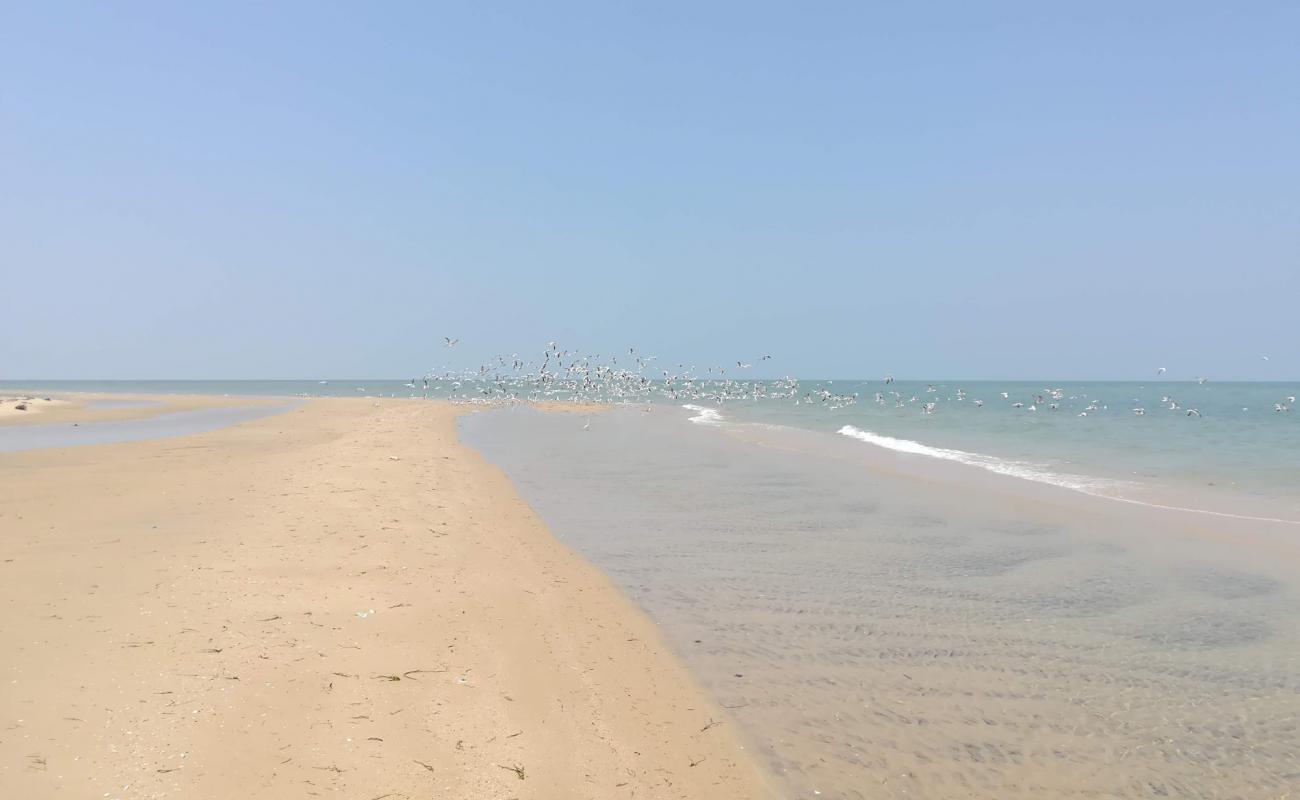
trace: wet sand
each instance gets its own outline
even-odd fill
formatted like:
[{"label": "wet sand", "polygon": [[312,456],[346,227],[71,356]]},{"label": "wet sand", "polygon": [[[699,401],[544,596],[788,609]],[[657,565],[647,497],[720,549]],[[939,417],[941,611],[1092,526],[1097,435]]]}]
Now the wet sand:
[{"label": "wet sand", "polygon": [[213,431],[169,439],[0,454],[0,797],[31,798],[292,797],[747,798],[768,796],[769,785],[724,715],[662,643],[657,630],[601,573],[552,538],[501,473],[458,443],[453,420],[463,410],[430,401],[314,400],[292,411]]},{"label": "wet sand", "polygon": [[594,418],[588,432],[576,420],[513,409],[465,418],[461,435],[506,471],[556,535],[607,571],[660,625],[669,641],[762,751],[792,797],[1027,798],[1119,797],[1282,798],[1300,785],[1300,530],[1287,526],[1155,510],[870,447],[833,435],[758,428],[728,429],[690,424],[679,410],[621,411]]},{"label": "wet sand", "polygon": [[[0,402],[0,429],[20,426],[101,422],[144,419],[162,414],[208,409],[258,406],[286,402],[278,398],[158,394],[126,394],[83,392],[16,392],[8,389]],[[15,406],[30,398],[26,410],[16,410]]]},{"label": "wet sand", "polygon": [[[267,403],[193,408],[186,410],[157,413],[139,418],[114,419],[72,423],[67,422],[0,427],[0,453],[37,449],[74,447],[177,437],[218,429],[230,425],[284,412],[300,405],[300,401],[289,401],[281,404]],[[108,405],[112,409],[149,407],[139,404]],[[98,408],[94,403],[87,408]]]}]

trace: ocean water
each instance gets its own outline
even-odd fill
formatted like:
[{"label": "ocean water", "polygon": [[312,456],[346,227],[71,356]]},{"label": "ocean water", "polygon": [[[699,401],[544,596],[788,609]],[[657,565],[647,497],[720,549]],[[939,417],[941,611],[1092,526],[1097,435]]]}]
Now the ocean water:
[{"label": "ocean water", "polygon": [[[1300,393],[1300,383],[1094,382],[1090,383],[934,382],[861,382],[803,383],[813,394],[813,402],[738,401],[702,403],[732,421],[767,423],[834,432],[877,446],[973,464],[989,470],[1102,494],[1144,498],[1176,498],[1181,502],[1240,510],[1253,506],[1300,517],[1300,410],[1290,398]],[[838,394],[857,394],[857,403],[838,407],[815,396],[819,388]],[[876,403],[876,392],[898,392],[902,403],[890,393]],[[929,414],[922,409],[929,402],[936,404]]]},{"label": "ocean water", "polygon": [[[505,471],[557,537],[605,570],[659,625],[669,644],[691,668],[796,798],[1279,798],[1300,788],[1300,529],[1284,524],[1184,513],[1125,503],[922,455],[899,455],[837,433],[834,420],[807,427],[729,422],[740,414],[691,402],[692,408],[630,408],[586,416],[517,408],[486,411],[461,418],[462,438]],[[897,470],[900,458],[920,469]]]},{"label": "ocean water", "polygon": [[[845,381],[803,380],[795,388],[783,381],[698,382],[690,388],[651,381],[634,402],[707,409],[705,422],[744,422],[832,432],[869,445],[973,464],[992,471],[1095,493],[1242,514],[1300,519],[1300,408],[1292,398],[1300,394],[1300,383],[1133,382]],[[23,382],[0,381],[0,395],[23,388],[63,391],[328,396],[430,397],[472,402],[502,398],[563,399],[574,397],[577,387],[539,388],[468,379],[431,381],[427,390],[420,379],[330,379],[326,381],[122,381]],[[622,395],[610,399],[632,402]]]}]

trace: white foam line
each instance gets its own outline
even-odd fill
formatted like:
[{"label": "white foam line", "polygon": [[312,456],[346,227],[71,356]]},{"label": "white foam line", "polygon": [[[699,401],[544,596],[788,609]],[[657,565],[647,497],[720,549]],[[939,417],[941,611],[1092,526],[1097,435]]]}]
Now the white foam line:
[{"label": "white foam line", "polygon": [[1169,510],[1251,521],[1278,523],[1290,525],[1300,525],[1300,520],[1247,515],[1194,508],[1168,505],[1086,491],[1086,494],[1115,501],[1165,510]]},{"label": "white foam line", "polygon": [[1094,490],[1097,484],[1109,482],[1090,481],[1080,476],[1068,476],[1050,472],[1036,465],[1000,459],[991,456],[959,450],[933,447],[918,442],[881,435],[846,424],[837,433],[891,450],[962,463],[996,473],[1082,491]]},{"label": "white foam line", "polygon": [[689,418],[689,421],[699,424],[715,425],[720,424],[725,420],[721,413],[714,409],[692,404],[683,404],[683,408],[696,412],[696,415]]},{"label": "white foam line", "polygon": [[932,447],[918,442],[881,435],[845,424],[837,433],[894,451],[958,462],[999,474],[1057,486],[1099,498],[1154,508],[1253,521],[1300,525],[1300,521],[1281,518],[1255,516],[1162,504],[1103,493],[1099,488],[1122,486],[1116,481],[1090,480],[1075,476],[1066,476],[1050,472],[1031,464],[1004,460],[990,456],[958,450]]}]

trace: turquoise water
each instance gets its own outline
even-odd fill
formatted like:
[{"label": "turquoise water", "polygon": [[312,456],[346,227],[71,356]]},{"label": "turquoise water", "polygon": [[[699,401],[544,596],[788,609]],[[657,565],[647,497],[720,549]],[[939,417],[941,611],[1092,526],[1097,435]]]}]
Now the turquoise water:
[{"label": "turquoise water", "polygon": [[[839,382],[801,383],[801,389],[813,393],[813,402],[736,401],[698,404],[719,410],[725,419],[793,426],[835,432],[906,451],[926,451],[911,444],[962,451],[952,459],[1064,485],[1121,495],[1133,488],[1224,491],[1286,503],[1300,497],[1300,412],[1274,409],[1293,407],[1300,383],[1084,382],[1051,383],[993,382]],[[818,388],[840,395],[858,394],[857,403],[834,408],[834,400],[821,401]],[[882,402],[876,402],[875,393],[886,392]],[[930,414],[922,408],[933,401]],[[1049,388],[1060,392],[1054,400]]]},{"label": "turquoise water", "polygon": [[[1284,383],[1106,382],[896,381],[788,381],[696,382],[689,387],[656,381],[603,398],[652,404],[690,405],[711,410],[709,422],[776,424],[855,436],[870,444],[971,463],[996,471],[1107,494],[1170,490],[1261,500],[1285,510],[1300,510],[1300,411],[1290,398],[1300,394],[1300,381]],[[17,390],[365,397],[369,396],[424,397],[470,401],[502,398],[559,399],[583,393],[576,384],[543,386],[513,377],[509,381],[431,380],[426,391],[423,380],[351,379],[268,381],[90,381],[0,382],[0,394]]]}]

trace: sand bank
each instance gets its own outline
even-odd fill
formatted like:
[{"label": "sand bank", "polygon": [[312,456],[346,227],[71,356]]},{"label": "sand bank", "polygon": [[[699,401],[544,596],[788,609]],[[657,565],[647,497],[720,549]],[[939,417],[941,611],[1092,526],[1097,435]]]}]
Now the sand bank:
[{"label": "sand bank", "polygon": [[454,408],[433,402],[315,400],[294,411],[218,431],[167,440],[0,455],[0,793],[7,797],[268,797],[277,796],[529,798],[752,798],[771,791],[725,717],[666,650],[655,627],[596,570],[553,539],[501,474],[456,441]]},{"label": "sand bank", "polygon": [[50,412],[66,406],[75,405],[64,399],[49,396],[22,394],[12,394],[10,395],[0,395],[0,424],[23,421],[34,418],[38,421],[48,421]]},{"label": "sand bank", "polygon": [[[228,397],[188,395],[62,392],[56,394],[27,392],[0,395],[0,425],[10,425],[96,422],[141,419],[174,412],[213,408],[241,407],[285,402],[275,397]],[[19,410],[19,404],[27,407]]]}]

